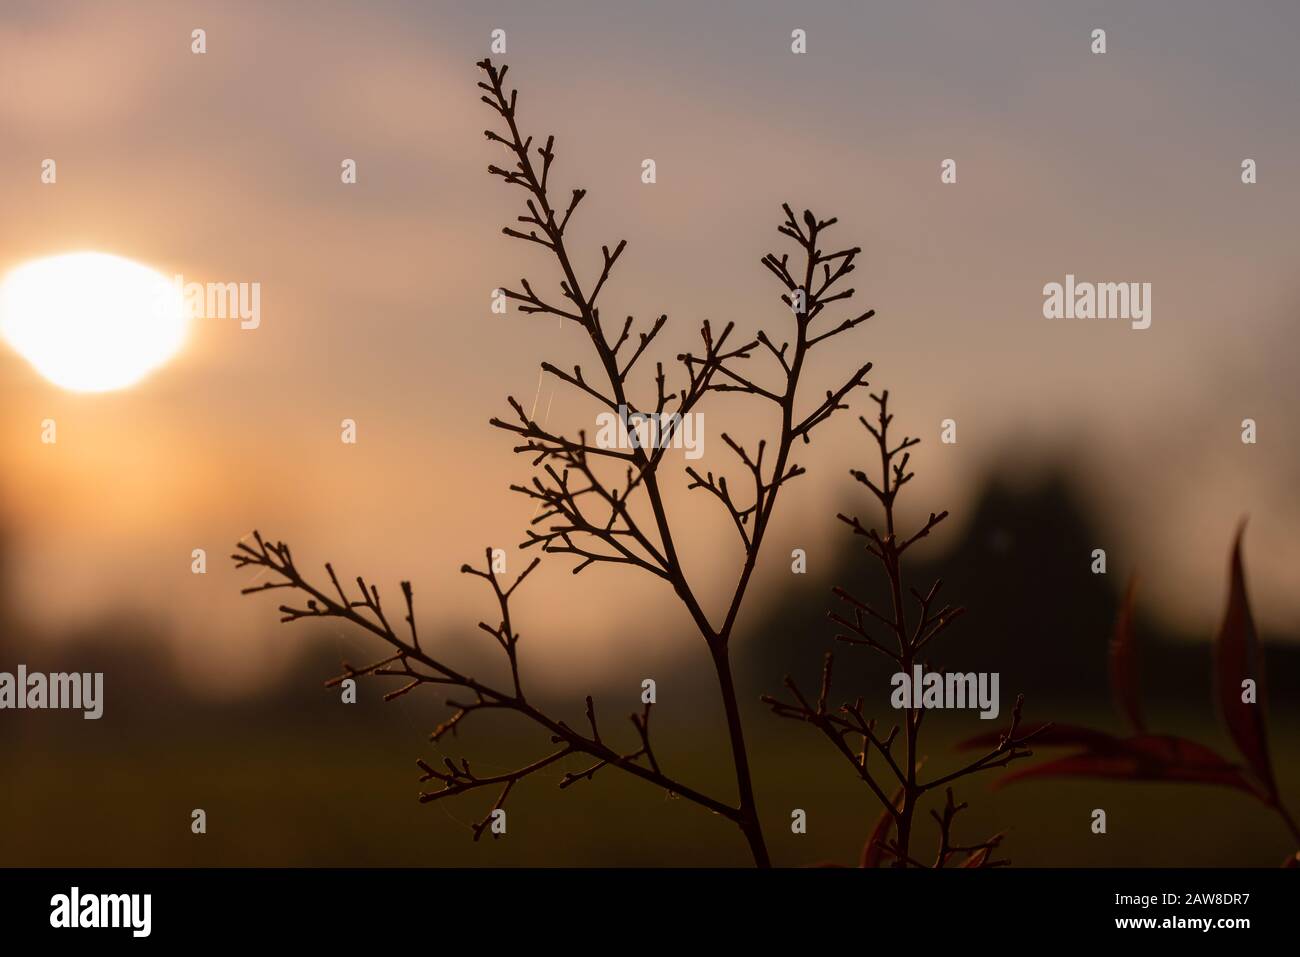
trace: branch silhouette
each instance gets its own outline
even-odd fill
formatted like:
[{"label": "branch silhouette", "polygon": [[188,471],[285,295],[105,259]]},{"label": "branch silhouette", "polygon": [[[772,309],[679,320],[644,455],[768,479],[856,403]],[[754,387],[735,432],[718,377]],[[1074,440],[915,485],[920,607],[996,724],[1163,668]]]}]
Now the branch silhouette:
[{"label": "branch silhouette", "polygon": [[446,758],[442,770],[421,760],[417,762],[424,775],[420,781],[436,780],[443,785],[439,790],[421,793],[420,801],[428,802],[499,784],[502,792],[486,817],[473,827],[476,840],[517,782],[573,753],[595,757],[599,764],[580,775],[570,775],[560,786],[566,787],[579,777],[591,778],[600,767],[615,766],[735,821],[737,810],[692,789],[663,773],[654,757],[649,738],[650,706],[630,717],[638,732],[640,748],[622,753],[606,744],[596,727],[594,703],[589,695],[586,701],[591,734],[583,734],[540,710],[527,699],[519,674],[518,637],[511,623],[509,601],[515,590],[539,564],[537,558],[506,588],[492,567],[490,548],[484,571],[465,564],[461,572],[485,579],[499,603],[500,622],[494,626],[480,621],[478,628],[492,636],[506,656],[512,677],[512,688],[500,689],[463,673],[421,648],[415,622],[413,592],[409,582],[401,582],[409,639],[390,626],[377,588],[357,576],[355,597],[351,597],[341,584],[331,564],[325,565],[333,595],[308,581],[300,574],[287,544],[267,541],[254,531],[252,544],[241,542],[233,557],[237,567],[259,567],[277,576],[264,583],[241,590],[243,595],[287,587],[305,596],[304,606],[280,605],[282,624],[308,618],[336,618],[357,626],[386,642],[395,652],[359,669],[345,664],[343,673],[326,683],[332,687],[346,679],[372,675],[404,678],[407,682],[384,697],[390,701],[422,686],[440,686],[473,694],[473,701],[446,701],[454,714],[431,732],[430,740],[436,743],[449,733],[456,735],[463,721],[474,712],[497,709],[516,713],[549,732],[557,750],[525,766],[507,773],[478,777],[465,758],[458,762]]},{"label": "branch silhouette", "polygon": [[[359,598],[350,599],[327,564],[333,594],[310,583],[298,572],[287,545],[255,536],[233,555],[238,567],[260,566],[277,576],[245,593],[287,587],[307,599],[304,607],[281,606],[283,621],[322,616],[344,619],[385,641],[395,653],[363,669],[347,669],[339,679],[370,674],[407,679],[392,698],[428,685],[444,686],[472,699],[447,701],[453,716],[432,732],[435,743],[477,710],[510,710],[548,732],[554,750],[511,772],[479,777],[465,759],[433,765],[421,761],[422,781],[437,781],[441,789],[420,795],[426,801],[483,789],[500,789],[495,803],[474,831],[477,839],[520,781],[573,754],[594,759],[584,771],[564,775],[562,789],[613,766],[695,803],[733,822],[740,829],[756,865],[769,866],[730,660],[730,641],[782,488],[806,470],[791,459],[795,445],[810,443],[815,428],[844,408],[852,391],[866,386],[870,363],[810,400],[804,398],[805,361],[814,348],[861,325],[875,313],[871,309],[833,324],[816,322],[827,307],[856,294],[840,282],[855,270],[859,247],[823,252],[825,233],[837,222],[784,206],[779,232],[794,243],[794,253],[767,253],[760,262],[779,280],[792,327],[784,337],[763,331],[741,343],[732,322],[716,330],[707,319],[701,323],[697,348],[677,355],[682,383],[670,388],[664,362],[655,362],[646,401],[638,403],[640,375],[668,319],[663,313],[639,327],[633,315],[607,327],[601,315],[600,300],[628,245],[601,246],[601,265],[593,280],[583,281],[567,240],[567,229],[587,190],[576,188],[559,201],[550,181],[556,156],[553,135],[540,145],[520,131],[517,90],[505,87],[506,67],[482,60],[481,99],[498,118],[485,137],[505,151],[508,162],[487,167],[490,174],[524,192],[524,210],[504,235],[546,248],[560,272],[558,295],[540,291],[526,278],[502,292],[526,315],[550,316],[579,325],[588,338],[596,372],[590,376],[581,366],[542,361],[541,370],[623,420],[644,416],[673,423],[652,447],[607,448],[580,432],[566,437],[534,419],[513,396],[507,398],[512,417],[491,419],[491,425],[513,435],[535,470],[530,480],[510,487],[539,505],[521,547],[575,558],[575,575],[597,565],[629,565],[667,583],[689,615],[710,656],[724,713],[737,786],[734,800],[704,794],[664,773],[650,741],[650,706],[632,717],[639,743],[631,751],[612,748],[601,737],[591,697],[586,698],[587,733],[539,710],[525,696],[508,598],[536,566],[537,559],[507,588],[498,580],[489,556],[486,570],[462,569],[487,581],[500,604],[500,624],[479,626],[499,643],[511,669],[512,687],[501,689],[481,683],[420,649],[409,583],[402,583],[409,639],[390,628],[375,588],[358,578]],[[672,519],[664,502],[663,471],[672,431],[712,393],[741,393],[773,408],[781,417],[776,433],[751,447],[721,432],[745,477],[743,494],[725,475],[685,468],[689,489],[705,489],[728,511],[744,553],[720,618],[711,619],[680,560]],[[757,355],[768,356],[767,374],[749,369]]]},{"label": "branch silhouette", "polygon": [[[957,845],[952,836],[953,820],[966,804],[955,804],[950,783],[986,770],[1000,768],[1032,754],[1027,745],[1047,728],[1022,729],[1023,694],[1017,697],[1008,730],[998,735],[984,755],[951,773],[922,781],[919,739],[925,711],[908,701],[902,725],[881,732],[875,719],[866,717],[862,698],[831,711],[828,704],[832,686],[834,655],[825,655],[820,692],[814,705],[791,678],[784,680],[793,702],[767,695],[762,698],[779,717],[806,722],[818,729],[850,764],[882,806],[882,813],[862,853],[863,866],[875,866],[887,855],[897,866],[945,867],[959,854],[967,867],[995,867],[1009,862],[991,859],[1003,835],[973,845]],[[896,529],[895,506],[899,491],[914,477],[909,468],[911,449],[921,440],[907,436],[891,446],[888,391],[870,396],[878,408],[875,422],[860,418],[879,451],[879,478],[857,469],[849,473],[870,491],[879,504],[884,520],[884,532],[842,513],[837,516],[857,536],[865,538],[867,551],[879,561],[889,583],[892,605],[886,613],[837,586],[833,592],[849,609],[850,618],[832,610],[827,617],[843,629],[836,640],[883,655],[909,676],[925,648],[965,613],[963,608],[936,602],[943,581],[937,579],[924,595],[915,589],[907,589],[917,606],[917,620],[909,626],[901,559],[904,553],[947,518],[948,512],[931,513],[921,528],[904,538]],[[913,842],[913,823],[918,804],[928,792],[946,786],[947,802],[942,814],[930,811],[939,826],[939,850],[932,865],[917,858]],[[867,758],[875,752],[885,771],[877,772]],[[904,753],[894,752],[901,732]],[[861,747],[855,750],[849,741],[861,738]]]}]

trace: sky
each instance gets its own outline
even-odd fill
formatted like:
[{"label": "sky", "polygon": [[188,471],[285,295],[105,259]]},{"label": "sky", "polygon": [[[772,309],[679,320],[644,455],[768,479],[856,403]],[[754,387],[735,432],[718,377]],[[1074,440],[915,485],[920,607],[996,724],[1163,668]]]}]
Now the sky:
[{"label": "sky", "polygon": [[[539,383],[538,362],[589,362],[578,333],[551,318],[491,314],[491,291],[525,276],[553,291],[556,270],[540,251],[500,235],[521,200],[485,172],[501,155],[481,134],[492,118],[474,88],[492,29],[504,29],[524,127],[557,136],[556,182],[589,189],[573,233],[589,275],[603,243],[630,242],[608,292],[608,313],[671,317],[658,359],[693,345],[700,319],[774,330],[790,320],[759,257],[780,245],[781,202],[839,217],[838,240],[862,247],[855,302],[878,313],[810,369],[810,397],[869,358],[873,386],[891,389],[902,427],[921,437],[913,507],[951,509],[954,536],[984,477],[996,470],[1024,480],[1062,462],[1099,514],[1112,575],[1140,570],[1152,614],[1208,639],[1221,611],[1225,558],[1235,524],[1249,514],[1246,553],[1257,619],[1281,635],[1300,636],[1297,289],[1292,236],[1300,205],[1298,9],[1293,3],[959,3],[133,3],[8,3],[0,13],[0,274],[39,257],[78,250],[111,252],[199,282],[259,282],[261,326],[200,318],[180,356],[133,388],[91,396],[61,391],[0,344],[0,519],[13,537],[21,618],[48,635],[122,611],[159,619],[190,679],[235,688],[263,677],[297,637],[273,631],[273,602],[238,598],[244,579],[223,558],[252,529],[292,542],[302,564],[329,561],[389,587],[411,577],[429,630],[469,630],[489,607],[456,571],[488,546],[508,547],[512,569],[533,505],[508,490],[530,473],[487,419],[508,412],[505,395],[544,404],[553,423],[591,428],[594,411],[577,396]],[[555,556],[523,601],[553,670],[596,668],[621,652],[609,623],[652,640],[689,629],[663,589],[623,570],[595,569],[574,580]],[[788,489],[759,578],[780,585],[796,546],[817,562],[839,540],[834,515],[855,492],[845,469],[865,462],[860,429],[844,414],[797,457],[811,472]],[[1152,328],[1042,317],[1044,284],[1080,280],[1152,283]],[[740,559],[714,502],[683,486],[670,495],[693,570],[721,600]],[[758,435],[770,423],[733,400],[704,409],[708,468],[726,464],[720,431]],[[191,575],[191,549],[207,549],[209,574]],[[938,443],[941,420],[957,421],[957,444]],[[339,442],[342,419],[357,421],[357,444]],[[1242,159],[1257,161],[1258,183],[1241,184]],[[43,159],[57,159],[57,184],[40,182]],[[58,421],[58,443],[39,441],[45,418]],[[1245,417],[1257,420],[1258,443],[1240,442]],[[807,31],[807,53],[791,53],[791,30]],[[1107,30],[1107,53],[1090,52],[1093,29]],[[340,183],[340,163],[356,160],[357,183]],[[940,183],[940,163],[956,160],[957,183]],[[193,29],[206,30],[207,53],[191,53]],[[641,183],[643,159],[656,160],[657,183]]]}]

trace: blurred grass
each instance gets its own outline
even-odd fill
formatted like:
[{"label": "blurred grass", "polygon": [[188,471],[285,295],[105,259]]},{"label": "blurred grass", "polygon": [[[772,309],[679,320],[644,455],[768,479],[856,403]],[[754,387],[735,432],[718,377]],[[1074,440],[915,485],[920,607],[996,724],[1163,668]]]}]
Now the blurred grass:
[{"label": "blurred grass", "polygon": [[[548,742],[484,724],[437,751],[425,742],[424,714],[392,705],[356,712],[359,720],[292,725],[234,720],[194,726],[157,724],[148,735],[66,721],[47,738],[9,739],[0,812],[0,864],[33,866],[240,865],[264,866],[433,865],[747,865],[743,844],[731,826],[690,804],[609,769],[561,793],[556,786],[564,768],[517,786],[508,805],[508,835],[474,843],[465,825],[490,807],[495,791],[419,805],[415,757],[466,754],[481,773],[542,754]],[[960,783],[956,796],[972,805],[960,818],[959,838],[975,840],[1009,828],[1004,850],[1016,865],[1275,866],[1293,849],[1280,821],[1244,795],[1210,787],[1079,781],[1032,782],[990,792],[995,773]],[[780,865],[853,864],[878,811],[865,787],[813,730],[755,710],[748,718],[757,780],[773,858]],[[684,780],[731,794],[726,745],[708,729],[664,724],[657,731],[656,750],[665,769]],[[927,723],[928,772],[937,774],[961,760],[949,744],[986,728],[967,717]],[[1300,812],[1300,751],[1294,736],[1275,733],[1295,716],[1275,715],[1274,761],[1285,795]],[[1231,755],[1211,716],[1157,715],[1155,726],[1204,741]],[[190,811],[198,806],[207,810],[208,834],[190,834]],[[789,814],[796,807],[808,812],[808,834],[792,835]],[[1107,810],[1108,834],[1090,833],[1091,810]],[[926,815],[917,834],[928,855],[934,826]],[[1106,726],[1109,718],[1065,713],[1062,719]]]}]

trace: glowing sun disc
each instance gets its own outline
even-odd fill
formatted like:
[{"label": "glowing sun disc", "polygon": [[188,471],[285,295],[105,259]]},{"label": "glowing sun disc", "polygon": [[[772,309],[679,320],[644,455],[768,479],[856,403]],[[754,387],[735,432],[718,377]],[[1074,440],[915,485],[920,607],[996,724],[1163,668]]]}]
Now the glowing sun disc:
[{"label": "glowing sun disc", "polygon": [[46,379],[65,389],[80,392],[102,392],[129,387],[173,357],[184,344],[188,331],[188,314],[180,288],[159,273],[126,258],[95,252],[80,252],[40,259],[15,268],[0,285],[0,335]]}]

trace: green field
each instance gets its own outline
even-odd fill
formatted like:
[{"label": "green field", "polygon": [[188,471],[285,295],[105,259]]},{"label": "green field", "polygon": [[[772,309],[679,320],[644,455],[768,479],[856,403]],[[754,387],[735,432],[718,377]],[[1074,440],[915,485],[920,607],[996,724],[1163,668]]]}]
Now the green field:
[{"label": "green field", "polygon": [[[473,731],[438,753],[425,742],[421,715],[390,706],[353,725],[267,727],[238,722],[191,731],[164,727],[149,735],[68,736],[67,741],[8,739],[0,859],[4,865],[614,865],[745,865],[745,849],[729,823],[609,769],[562,792],[555,786],[564,769],[525,781],[510,798],[507,836],[474,843],[465,824],[486,811],[496,792],[419,805],[415,757],[467,753],[480,773],[544,753],[544,739],[523,751],[520,741]],[[958,836],[974,841],[1008,828],[1005,852],[1017,865],[1274,866],[1293,850],[1282,824],[1245,795],[1211,787],[1078,781],[1029,782],[990,792],[990,777],[964,781],[957,797],[971,802]],[[878,812],[868,790],[812,730],[754,711],[749,726],[756,740],[755,769],[773,857],[780,864],[853,863]],[[722,742],[694,729],[662,727],[655,747],[664,768],[684,781],[730,794]],[[1292,807],[1300,810],[1296,739],[1274,732],[1274,763]],[[972,731],[968,720],[953,728],[929,727],[929,770],[938,771],[955,761],[952,730]],[[1229,752],[1214,724],[1203,717],[1159,722]],[[808,834],[792,835],[788,818],[793,807],[808,812]],[[200,806],[208,814],[208,834],[190,834],[190,810]],[[1107,809],[1108,834],[1093,835],[1089,828],[1091,810]],[[922,848],[930,848],[934,827],[927,816],[918,830]]]}]

